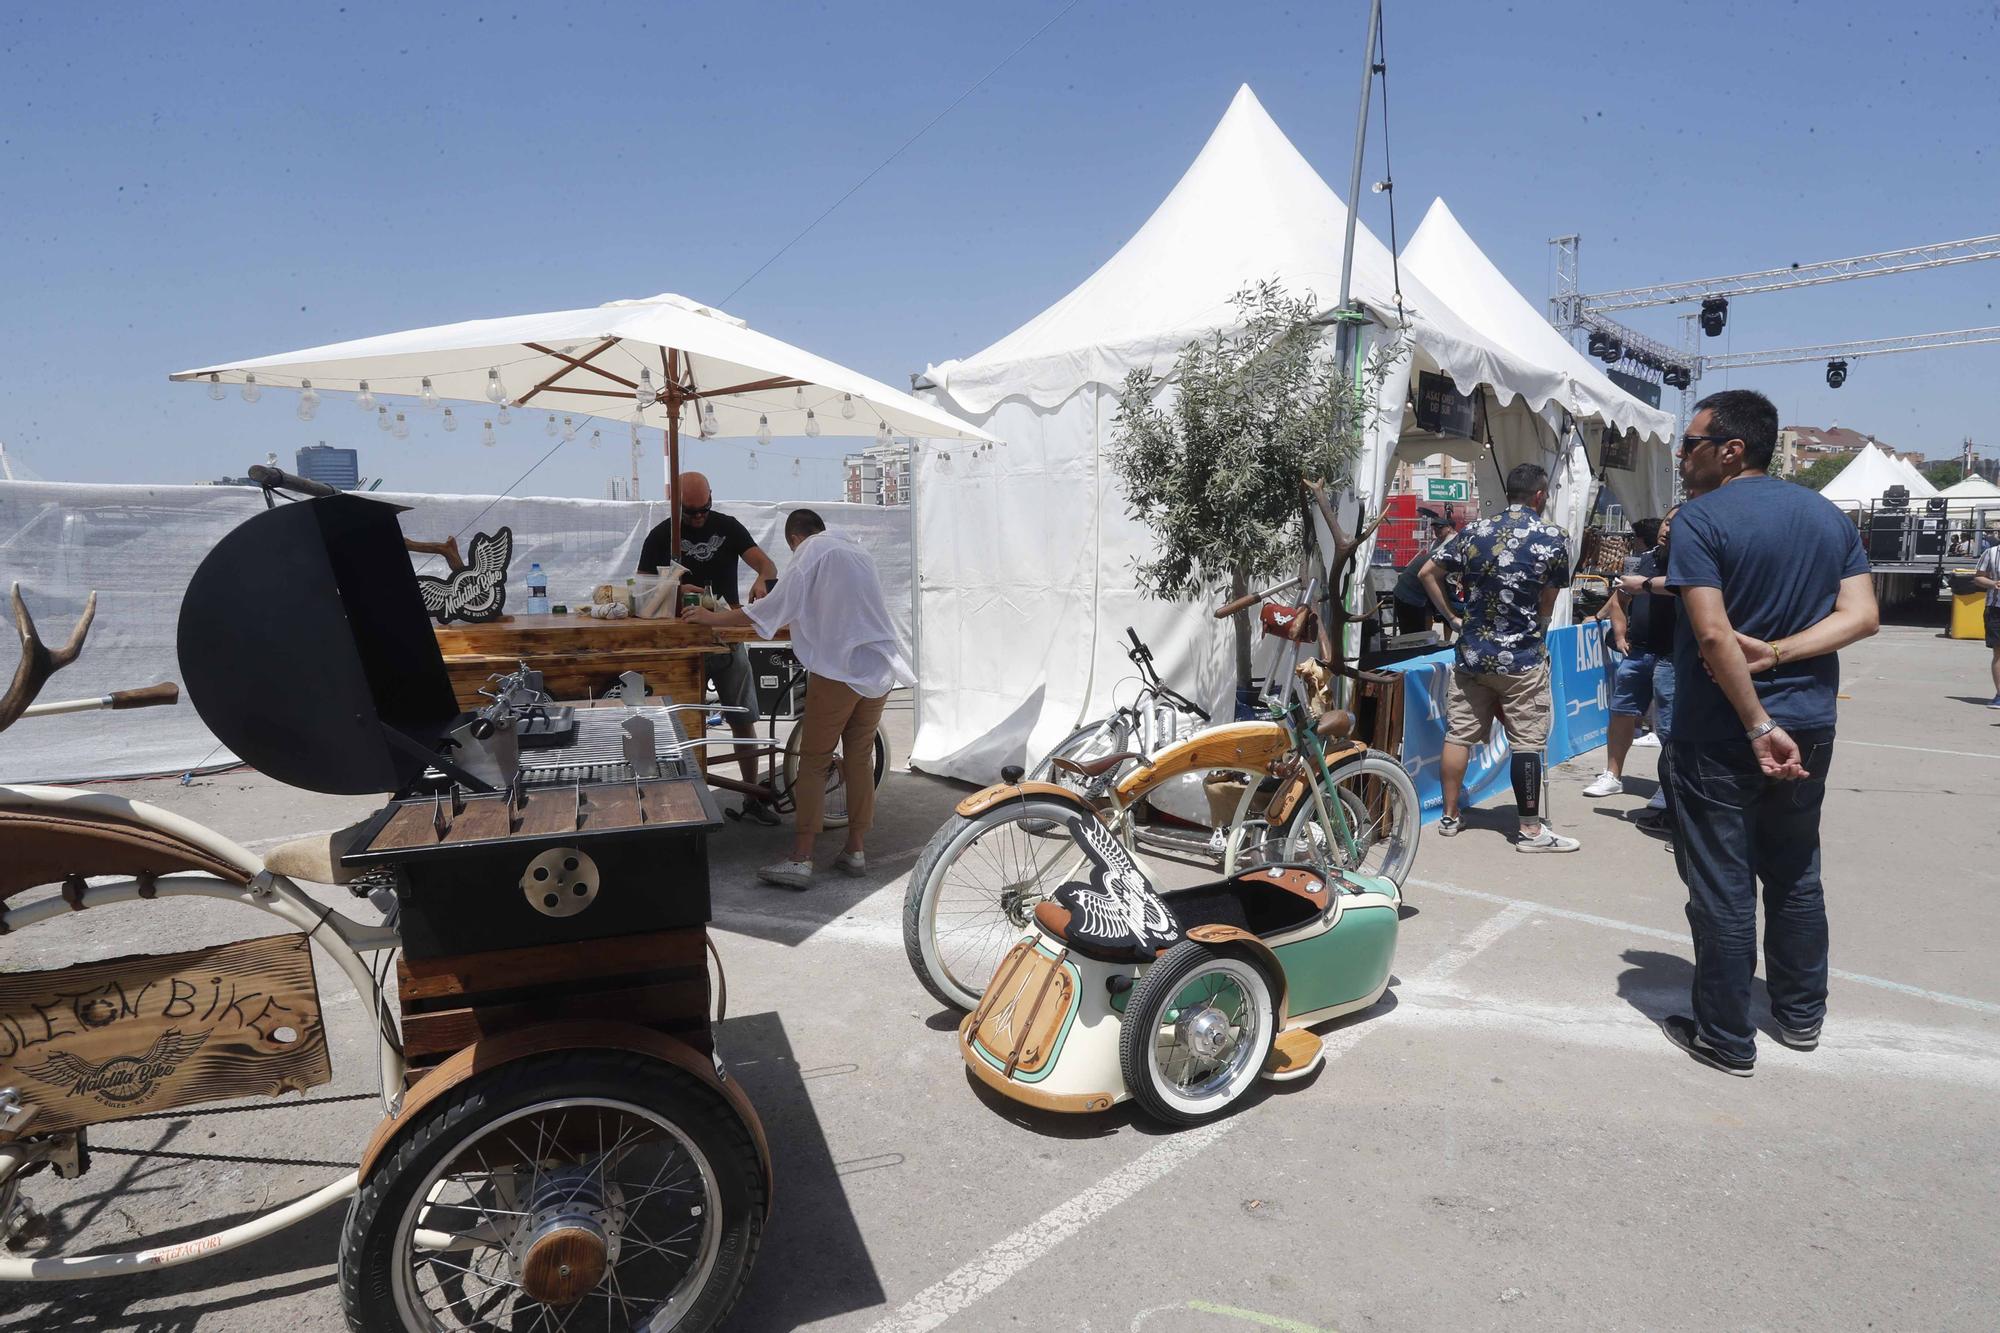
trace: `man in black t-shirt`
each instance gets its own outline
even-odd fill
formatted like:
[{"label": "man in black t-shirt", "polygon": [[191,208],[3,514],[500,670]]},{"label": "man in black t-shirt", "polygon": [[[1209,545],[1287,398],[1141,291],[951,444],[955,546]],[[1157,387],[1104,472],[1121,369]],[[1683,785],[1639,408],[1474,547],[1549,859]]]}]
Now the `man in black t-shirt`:
[{"label": "man in black t-shirt", "polygon": [[[712,491],[706,475],[691,472],[680,475],[681,524],[679,562],[686,571],[682,585],[711,591],[733,608],[743,604],[739,592],[739,562],[749,564],[756,574],[748,599],[753,602],[763,598],[776,574],[776,566],[738,519],[714,511]],[[744,644],[704,657],[704,678],[715,687],[720,704],[747,711],[724,714],[731,730],[739,739],[754,739],[759,715],[753,677]],[[671,523],[665,520],[653,528],[644,541],[637,568],[642,573],[654,573],[674,562],[670,555]],[[779,818],[767,803],[746,797],[740,814],[773,826]],[[736,754],[745,783],[756,784],[756,749],[737,745]]]}]

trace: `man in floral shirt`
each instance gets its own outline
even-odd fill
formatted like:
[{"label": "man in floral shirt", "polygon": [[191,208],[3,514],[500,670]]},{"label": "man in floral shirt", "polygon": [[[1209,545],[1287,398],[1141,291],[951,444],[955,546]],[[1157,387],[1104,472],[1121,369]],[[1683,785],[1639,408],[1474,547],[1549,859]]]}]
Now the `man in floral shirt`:
[{"label": "man in floral shirt", "polygon": [[[1486,741],[1497,711],[1512,748],[1512,778],[1519,818],[1518,852],[1575,852],[1580,843],[1543,827],[1539,812],[1544,751],[1552,723],[1552,699],[1544,636],[1556,598],[1571,576],[1565,533],[1540,517],[1547,500],[1548,474],[1539,465],[1523,463],[1506,476],[1507,509],[1471,525],[1440,547],[1419,573],[1431,600],[1457,635],[1457,660],[1447,694],[1447,732],[1441,761],[1444,813],[1437,832],[1448,837],[1460,831],[1460,795],[1471,747]],[[1442,585],[1445,574],[1461,576],[1466,592],[1464,618],[1452,614]]]}]

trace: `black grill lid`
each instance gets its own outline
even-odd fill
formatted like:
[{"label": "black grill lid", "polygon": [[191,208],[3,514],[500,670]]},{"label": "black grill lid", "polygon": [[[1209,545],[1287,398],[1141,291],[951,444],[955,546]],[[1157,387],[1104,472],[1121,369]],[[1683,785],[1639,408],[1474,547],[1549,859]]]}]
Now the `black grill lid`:
[{"label": "black grill lid", "polygon": [[289,785],[338,795],[401,791],[421,773],[433,748],[460,712],[421,598],[396,516],[403,507],[349,494],[285,504],[256,515],[226,535],[200,564],[185,594],[177,630],[182,680],[202,720],[224,744],[253,767]]}]

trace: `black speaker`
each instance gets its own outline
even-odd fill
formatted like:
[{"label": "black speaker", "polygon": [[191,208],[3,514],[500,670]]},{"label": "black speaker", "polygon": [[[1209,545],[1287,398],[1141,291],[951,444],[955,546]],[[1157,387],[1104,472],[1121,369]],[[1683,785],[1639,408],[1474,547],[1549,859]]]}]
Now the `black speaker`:
[{"label": "black speaker", "polygon": [[1910,515],[1890,508],[1887,512],[1879,510],[1872,515],[1867,533],[1866,552],[1871,561],[1900,563],[1909,561],[1912,535]]}]

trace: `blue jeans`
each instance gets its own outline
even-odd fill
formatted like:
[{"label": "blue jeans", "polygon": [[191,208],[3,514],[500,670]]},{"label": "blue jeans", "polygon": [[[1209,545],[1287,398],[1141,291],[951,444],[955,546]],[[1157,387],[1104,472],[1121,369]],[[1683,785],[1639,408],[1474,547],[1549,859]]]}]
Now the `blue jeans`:
[{"label": "blue jeans", "polygon": [[1764,960],[1772,1019],[1788,1029],[1811,1030],[1823,1020],[1827,996],[1828,932],[1820,873],[1820,818],[1835,732],[1830,728],[1792,733],[1809,775],[1798,782],[1765,779],[1748,742],[1670,742],[1669,778],[1676,817],[1675,855],[1689,898],[1687,909],[1695,959],[1692,1004],[1700,1038],[1730,1057],[1752,1060],[1756,1052],[1749,1003],[1757,959],[1756,913],[1760,880],[1765,911]]}]

